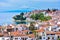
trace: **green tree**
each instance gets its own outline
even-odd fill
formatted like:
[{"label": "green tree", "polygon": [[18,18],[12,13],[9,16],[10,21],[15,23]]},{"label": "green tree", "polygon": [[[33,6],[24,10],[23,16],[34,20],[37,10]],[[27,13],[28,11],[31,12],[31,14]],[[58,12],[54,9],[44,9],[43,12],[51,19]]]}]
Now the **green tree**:
[{"label": "green tree", "polygon": [[31,18],[35,20],[47,21],[51,19],[51,17],[49,16],[44,16],[44,14],[43,13],[39,13],[37,14],[33,14],[32,13]]},{"label": "green tree", "polygon": [[[16,15],[12,18],[14,19],[16,24],[18,24],[22,23],[22,24],[27,22],[25,22],[26,18],[25,16],[24,18],[24,13],[20,13],[20,15]],[[17,21],[18,20],[20,21]]]},{"label": "green tree", "polygon": [[49,16],[47,16],[46,19],[49,20],[52,18]]},{"label": "green tree", "polygon": [[38,18],[38,14],[33,14],[29,17],[35,20],[39,19]]},{"label": "green tree", "polygon": [[36,37],[36,31],[34,30],[36,30],[34,25],[32,25],[36,22],[31,22],[29,28],[29,29]]},{"label": "green tree", "polygon": [[35,30],[35,28],[33,24],[35,22],[31,22],[29,27],[29,31],[30,29],[31,31]]},{"label": "green tree", "polygon": [[42,21],[44,21],[44,14],[43,13],[39,13],[38,15],[38,19]]},{"label": "green tree", "polygon": [[60,38],[57,39],[60,40]]}]

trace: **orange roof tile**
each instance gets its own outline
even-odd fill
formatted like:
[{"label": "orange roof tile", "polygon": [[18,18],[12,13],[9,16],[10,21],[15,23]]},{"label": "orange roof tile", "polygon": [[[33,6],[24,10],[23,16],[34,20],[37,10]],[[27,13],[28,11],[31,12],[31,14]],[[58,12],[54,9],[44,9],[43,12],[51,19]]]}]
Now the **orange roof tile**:
[{"label": "orange roof tile", "polygon": [[2,28],[0,25],[0,30]]},{"label": "orange roof tile", "polygon": [[3,36],[2,32],[1,34],[0,32],[0,36]]},{"label": "orange roof tile", "polygon": [[41,26],[43,28],[47,28],[48,26],[49,25],[45,24]]},{"label": "orange roof tile", "polygon": [[26,36],[26,34],[24,34],[18,31],[14,32],[11,32],[11,35],[16,36]]},{"label": "orange roof tile", "polygon": [[38,30],[34,30],[37,32],[44,32],[44,29],[40,29]]},{"label": "orange roof tile", "polygon": [[55,32],[51,31],[46,31],[46,34],[55,34]]},{"label": "orange roof tile", "polygon": [[3,35],[1,32],[0,35]]},{"label": "orange roof tile", "polygon": [[6,37],[9,36],[8,33],[4,33],[5,38]]},{"label": "orange roof tile", "polygon": [[16,36],[18,36],[19,32],[15,31],[17,32],[11,32],[11,35]]},{"label": "orange roof tile", "polygon": [[35,36],[34,34],[28,34],[30,35],[26,35],[32,38],[36,37]]},{"label": "orange roof tile", "polygon": [[24,30],[21,32],[28,32],[30,30]]},{"label": "orange roof tile", "polygon": [[60,34],[55,34],[58,36],[60,36]]},{"label": "orange roof tile", "polygon": [[55,32],[55,34],[60,34],[60,32]]}]

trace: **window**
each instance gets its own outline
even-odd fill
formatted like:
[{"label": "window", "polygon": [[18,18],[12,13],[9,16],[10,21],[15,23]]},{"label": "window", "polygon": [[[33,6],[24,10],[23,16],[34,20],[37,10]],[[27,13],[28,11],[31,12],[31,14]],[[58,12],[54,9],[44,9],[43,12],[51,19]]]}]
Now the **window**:
[{"label": "window", "polygon": [[51,38],[54,39],[54,37]]},{"label": "window", "polygon": [[10,37],[13,38],[13,36]]},{"label": "window", "polygon": [[59,30],[60,32],[60,29]]},{"label": "window", "polygon": [[54,35],[56,34],[52,34],[50,35]]},{"label": "window", "polygon": [[48,37],[48,40],[51,38],[49,37]]},{"label": "window", "polygon": [[45,37],[42,38],[45,39]]},{"label": "window", "polygon": [[39,36],[39,39],[42,39],[42,36]]},{"label": "window", "polygon": [[27,40],[27,38],[24,39]]},{"label": "window", "polygon": [[5,40],[3,37],[2,40]]},{"label": "window", "polygon": [[45,36],[45,33],[43,31],[42,35]]},{"label": "window", "polygon": [[23,40],[24,40],[24,38],[20,38]]},{"label": "window", "polygon": [[13,36],[12,37],[11,35],[10,40],[13,40]]},{"label": "window", "polygon": [[58,38],[60,38],[59,35]]},{"label": "window", "polygon": [[18,38],[15,38],[15,40],[18,40]]},{"label": "window", "polygon": [[18,30],[18,28],[15,29]]}]

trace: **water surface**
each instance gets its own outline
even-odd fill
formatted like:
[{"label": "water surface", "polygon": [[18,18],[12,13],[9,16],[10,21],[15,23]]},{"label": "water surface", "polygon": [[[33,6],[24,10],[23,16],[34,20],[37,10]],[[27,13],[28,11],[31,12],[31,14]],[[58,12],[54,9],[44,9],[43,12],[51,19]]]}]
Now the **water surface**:
[{"label": "water surface", "polygon": [[0,25],[5,24],[9,24],[14,23],[13,20],[13,18],[12,17],[18,14],[19,14],[21,13],[10,12],[12,13],[9,12],[7,13],[0,13]]}]

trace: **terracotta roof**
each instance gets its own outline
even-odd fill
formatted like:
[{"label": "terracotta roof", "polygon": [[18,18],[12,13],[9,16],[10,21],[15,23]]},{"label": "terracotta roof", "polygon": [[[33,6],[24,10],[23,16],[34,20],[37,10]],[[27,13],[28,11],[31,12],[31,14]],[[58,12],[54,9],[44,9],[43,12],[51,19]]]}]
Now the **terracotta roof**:
[{"label": "terracotta roof", "polygon": [[39,32],[44,32],[44,31],[43,27],[42,29],[36,30],[34,31]]},{"label": "terracotta roof", "polygon": [[58,36],[60,36],[60,34],[55,34]]},{"label": "terracotta roof", "polygon": [[2,28],[1,26],[0,29]]},{"label": "terracotta roof", "polygon": [[56,32],[54,33],[58,36],[60,36],[60,32]]},{"label": "terracotta roof", "polygon": [[55,34],[60,34],[60,32],[55,32]]},{"label": "terracotta roof", "polygon": [[46,28],[50,25],[46,24],[44,24],[40,26],[42,27],[40,28]]},{"label": "terracotta roof", "polygon": [[11,35],[16,36],[20,35],[19,34],[19,32],[15,31],[17,32],[11,32]]},{"label": "terracotta roof", "polygon": [[27,35],[20,32],[16,31],[17,32],[11,32],[11,35],[16,36],[25,36]]},{"label": "terracotta roof", "polygon": [[28,32],[30,30],[24,30],[21,32]]},{"label": "terracotta roof", "polygon": [[4,36],[2,35],[4,34],[0,33],[0,37]]},{"label": "terracotta roof", "polygon": [[0,30],[2,27],[3,26],[0,26]]},{"label": "terracotta roof", "polygon": [[46,31],[46,34],[55,34],[55,32],[51,31]]},{"label": "terracotta roof", "polygon": [[30,34],[26,36],[29,36],[27,37],[33,38],[36,36],[34,34]]},{"label": "terracotta roof", "polygon": [[8,37],[10,35],[7,33],[2,34],[5,36],[3,37]]}]

